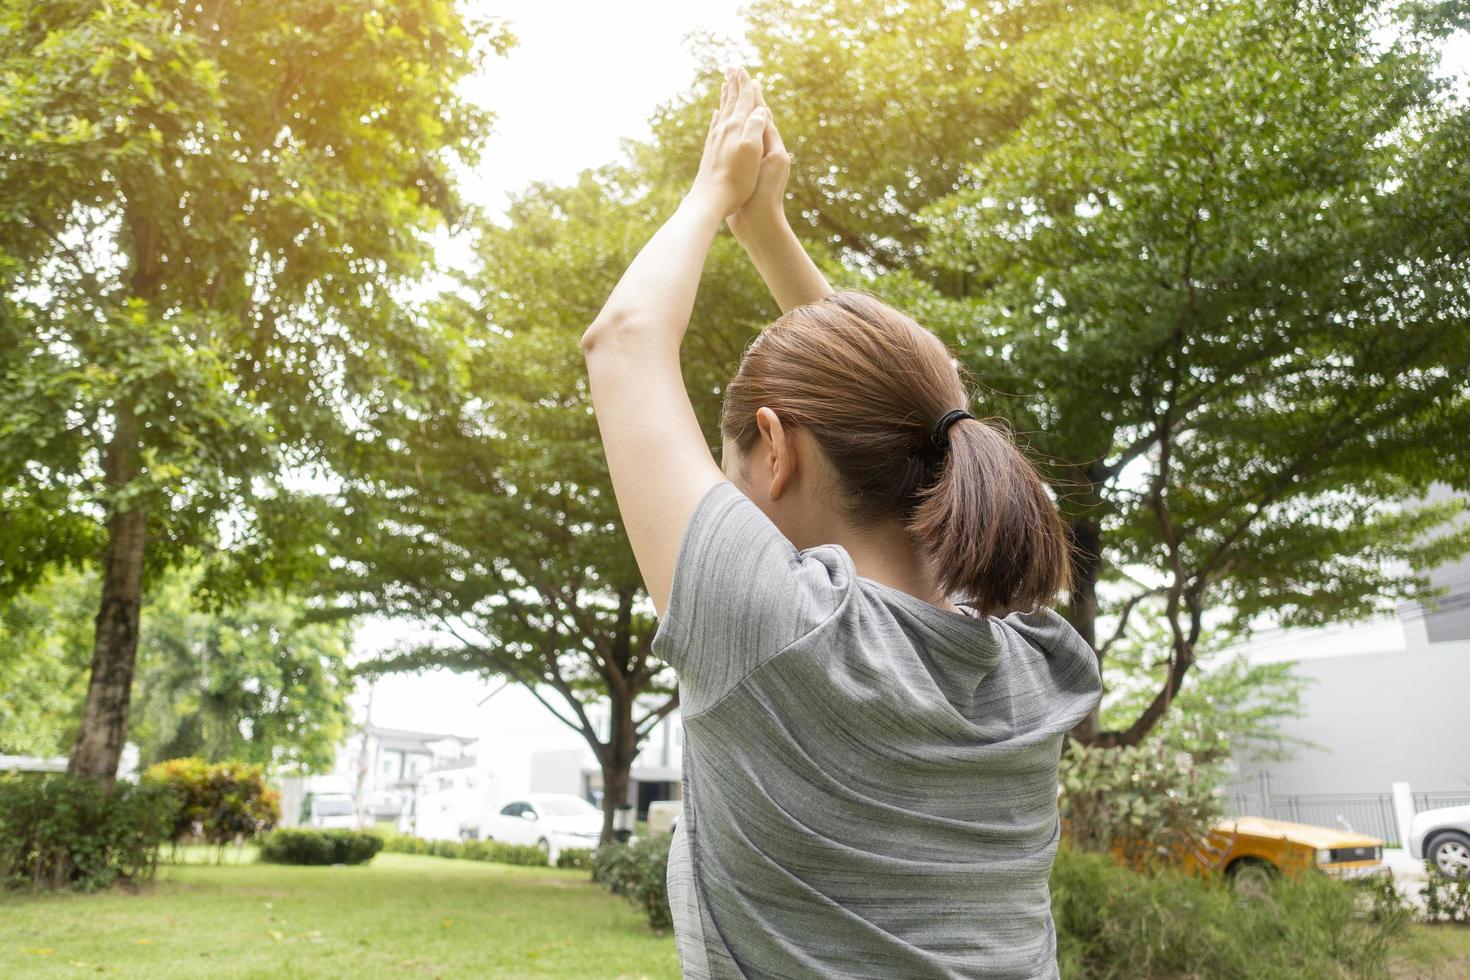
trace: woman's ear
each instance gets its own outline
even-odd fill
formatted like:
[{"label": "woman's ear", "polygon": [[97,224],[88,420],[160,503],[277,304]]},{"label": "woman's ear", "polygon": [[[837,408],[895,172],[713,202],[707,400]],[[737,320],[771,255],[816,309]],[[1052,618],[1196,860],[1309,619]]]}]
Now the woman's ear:
[{"label": "woman's ear", "polygon": [[766,458],[766,465],[762,468],[769,476],[769,497],[775,501],[789,487],[796,474],[798,466],[797,446],[792,432],[782,425],[779,417],[770,407],[761,407],[756,414],[756,422],[760,437],[757,448]]}]

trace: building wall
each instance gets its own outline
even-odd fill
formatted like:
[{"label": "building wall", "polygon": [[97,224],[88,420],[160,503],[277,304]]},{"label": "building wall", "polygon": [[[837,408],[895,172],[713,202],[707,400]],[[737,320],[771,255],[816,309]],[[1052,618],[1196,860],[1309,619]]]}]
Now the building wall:
[{"label": "building wall", "polygon": [[1388,793],[1393,782],[1408,781],[1416,792],[1438,792],[1470,790],[1470,713],[1466,700],[1470,690],[1470,641],[1417,646],[1388,652],[1315,657],[1297,662],[1297,673],[1310,681],[1303,695],[1304,716],[1282,726],[1288,735],[1317,743],[1316,747],[1299,748],[1291,759],[1281,762],[1244,762],[1236,786],[1250,794],[1258,790],[1260,771],[1268,772],[1272,795]]}]

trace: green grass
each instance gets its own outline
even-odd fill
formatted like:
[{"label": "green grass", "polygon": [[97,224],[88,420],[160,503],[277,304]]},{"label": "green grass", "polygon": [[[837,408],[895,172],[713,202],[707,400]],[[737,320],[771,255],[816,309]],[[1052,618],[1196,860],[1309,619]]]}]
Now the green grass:
[{"label": "green grass", "polygon": [[393,975],[436,977],[679,977],[673,936],[654,934],[630,903],[589,882],[587,873],[383,853],[366,866],[303,868],[237,862],[252,855],[226,851],[224,865],[213,865],[213,850],[192,849],[179,856],[188,863],[162,867],[158,881],[133,895],[120,889],[99,895],[7,896],[0,898],[0,976],[49,977],[100,973],[124,977],[371,977]]},{"label": "green grass", "polygon": [[1470,926],[1441,924],[1432,926],[1418,925],[1411,928],[1409,940],[1401,953],[1391,965],[1391,976],[1397,980],[1462,980],[1470,975]]}]

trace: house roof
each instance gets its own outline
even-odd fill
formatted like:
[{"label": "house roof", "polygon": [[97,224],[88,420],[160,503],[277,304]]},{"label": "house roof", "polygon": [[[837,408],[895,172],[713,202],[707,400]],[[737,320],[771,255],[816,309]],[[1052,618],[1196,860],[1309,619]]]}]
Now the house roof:
[{"label": "house roof", "polygon": [[477,742],[476,738],[445,733],[435,733],[370,726],[370,733],[375,737],[382,748],[395,751],[432,755],[430,743],[445,740],[452,740],[468,745]]}]

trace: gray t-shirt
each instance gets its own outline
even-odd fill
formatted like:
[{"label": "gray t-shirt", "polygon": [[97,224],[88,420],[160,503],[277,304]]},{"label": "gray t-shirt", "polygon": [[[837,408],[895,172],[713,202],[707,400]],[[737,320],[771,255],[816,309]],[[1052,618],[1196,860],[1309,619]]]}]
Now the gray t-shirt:
[{"label": "gray t-shirt", "polygon": [[1101,695],[1097,659],[1079,635],[1051,609],[1000,618],[948,611],[857,574],[848,553],[834,544],[798,551],[734,484],[722,481],[701,498],[680,545],[670,602],[652,643],[679,675],[684,730],[684,807],[670,853],[668,883],[684,977],[1036,978],[1057,975],[1048,880],[1058,839],[1057,768],[1063,735],[1091,709]]}]

